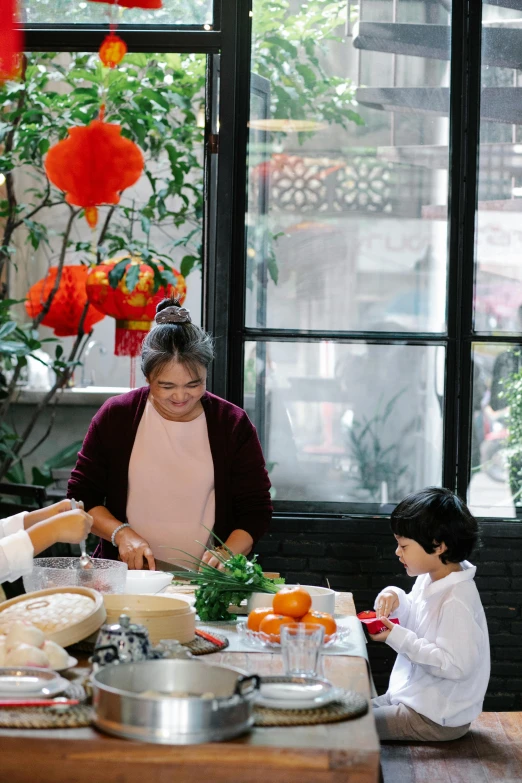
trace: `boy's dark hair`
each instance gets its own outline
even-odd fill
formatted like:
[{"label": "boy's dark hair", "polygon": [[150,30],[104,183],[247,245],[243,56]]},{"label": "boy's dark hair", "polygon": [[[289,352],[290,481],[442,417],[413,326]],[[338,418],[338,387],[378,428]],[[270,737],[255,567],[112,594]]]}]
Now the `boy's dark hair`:
[{"label": "boy's dark hair", "polygon": [[391,526],[395,535],[412,539],[419,543],[427,553],[432,554],[439,544],[444,543],[448,550],[439,556],[443,563],[457,563],[469,558],[478,540],[478,523],[462,500],[451,491],[443,488],[429,487],[422,490],[412,493],[399,503],[391,515]]}]

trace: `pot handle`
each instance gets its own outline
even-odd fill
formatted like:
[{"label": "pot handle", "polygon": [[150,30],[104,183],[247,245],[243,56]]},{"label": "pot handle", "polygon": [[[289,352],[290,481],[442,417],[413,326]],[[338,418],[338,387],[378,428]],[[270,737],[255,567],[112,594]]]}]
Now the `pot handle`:
[{"label": "pot handle", "polygon": [[241,675],[236,682],[234,694],[244,698],[260,688],[261,678],[256,674],[245,676]]}]

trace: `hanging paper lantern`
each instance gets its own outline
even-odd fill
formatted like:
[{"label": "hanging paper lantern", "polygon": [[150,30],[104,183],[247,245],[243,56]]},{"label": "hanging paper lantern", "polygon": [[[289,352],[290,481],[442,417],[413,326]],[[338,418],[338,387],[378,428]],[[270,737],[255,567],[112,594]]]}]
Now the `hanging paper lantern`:
[{"label": "hanging paper lantern", "polygon": [[[49,310],[41,323],[54,329],[56,335],[61,337],[77,335],[80,321],[84,308],[87,303],[86,283],[88,268],[84,266],[63,266],[60,283]],[[55,284],[58,267],[51,267],[46,277],[31,287],[27,295],[25,305],[27,313],[32,319],[40,314],[49,295]],[[89,305],[83,327],[84,333],[89,333],[95,324],[104,318],[103,313]]]},{"label": "hanging paper lantern", "polygon": [[18,4],[17,0],[0,0],[0,81],[12,79],[16,77],[20,68],[20,54],[23,48],[23,38],[20,29],[20,24],[18,16]]},{"label": "hanging paper lantern", "polygon": [[[140,353],[142,341],[150,329],[156,312],[156,306],[163,298],[174,296],[183,303],[186,297],[187,288],[184,277],[176,270],[172,270],[177,279],[176,285],[170,285],[161,288],[154,293],[154,270],[139,257],[130,257],[124,275],[115,289],[110,286],[109,275],[112,269],[126,257],[122,257],[110,259],[92,268],[89,272],[86,284],[87,295],[91,303],[103,313],[116,319],[115,355],[136,357]],[[135,289],[130,291],[126,284],[126,277],[130,269],[139,265],[139,275]]]},{"label": "hanging paper lantern", "polygon": [[156,9],[162,8],[162,0],[88,0],[91,2],[102,2],[111,5],[115,5],[126,8]]},{"label": "hanging paper lantern", "polygon": [[68,130],[69,137],[50,148],[45,161],[45,167],[48,178],[58,188],[66,192],[66,201],[70,204],[86,208],[86,217],[92,228],[97,222],[97,207],[104,204],[118,204],[121,192],[135,183],[141,175],[144,165],[143,153],[135,143],[121,136],[121,126],[107,123],[100,120],[94,120],[86,127],[73,127]]},{"label": "hanging paper lantern", "polygon": [[112,32],[106,36],[99,49],[99,55],[102,62],[106,67],[113,68],[120,63],[127,52],[127,46],[124,40],[114,33]]}]

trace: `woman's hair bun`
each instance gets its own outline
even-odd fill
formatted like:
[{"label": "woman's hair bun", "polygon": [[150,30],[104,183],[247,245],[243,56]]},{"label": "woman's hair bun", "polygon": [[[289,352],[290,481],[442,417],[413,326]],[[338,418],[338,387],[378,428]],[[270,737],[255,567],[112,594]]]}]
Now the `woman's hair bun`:
[{"label": "woman's hair bun", "polygon": [[172,306],[181,307],[181,303],[179,299],[172,297],[166,298],[159,302],[156,308],[156,313],[160,312],[168,307]]}]

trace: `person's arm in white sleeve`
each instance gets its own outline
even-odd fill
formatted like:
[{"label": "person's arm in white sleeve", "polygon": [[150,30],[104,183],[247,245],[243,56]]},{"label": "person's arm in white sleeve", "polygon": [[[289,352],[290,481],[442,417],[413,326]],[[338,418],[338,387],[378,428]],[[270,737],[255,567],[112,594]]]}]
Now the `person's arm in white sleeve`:
[{"label": "person's arm in white sleeve", "polygon": [[404,655],[413,663],[421,666],[434,676],[455,680],[466,680],[478,666],[484,646],[483,632],[475,620],[472,613],[461,601],[453,599],[447,602],[442,608],[435,642],[420,638],[412,631],[402,626],[394,626],[385,642],[398,653]]},{"label": "person's arm in white sleeve", "polygon": [[86,538],[92,528],[92,518],[81,509],[76,509],[63,512],[31,525],[28,530],[19,530],[0,539],[0,581],[12,581],[30,572],[33,565],[33,556],[39,553],[58,541],[66,543],[78,543]]},{"label": "person's arm in white sleeve", "polygon": [[34,548],[28,533],[22,529],[0,539],[0,582],[7,581],[11,582],[28,573],[32,570],[33,564]]},{"label": "person's arm in white sleeve", "polygon": [[27,515],[27,512],[21,512],[19,513],[0,520],[0,540],[7,536],[9,536],[20,531],[24,530],[25,524],[25,519]]},{"label": "person's arm in white sleeve", "polygon": [[71,501],[67,499],[43,508],[30,511],[24,511],[17,514],[0,520],[0,539],[22,530],[27,529],[40,522],[50,519],[58,514],[72,510]]}]

